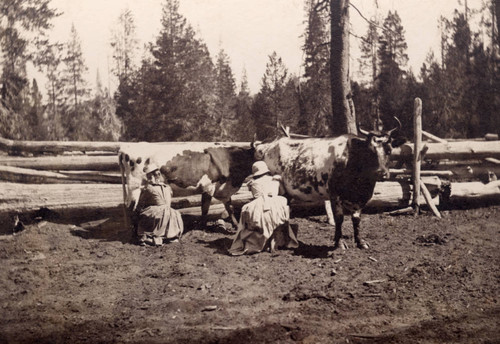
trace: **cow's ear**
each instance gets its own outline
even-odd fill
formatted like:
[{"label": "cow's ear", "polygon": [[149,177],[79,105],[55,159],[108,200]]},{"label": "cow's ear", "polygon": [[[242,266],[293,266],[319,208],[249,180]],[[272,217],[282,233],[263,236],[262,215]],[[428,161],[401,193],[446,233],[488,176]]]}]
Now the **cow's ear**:
[{"label": "cow's ear", "polygon": [[407,139],[405,137],[401,136],[397,136],[397,137],[391,139],[391,146],[395,148],[400,146],[407,142]]}]

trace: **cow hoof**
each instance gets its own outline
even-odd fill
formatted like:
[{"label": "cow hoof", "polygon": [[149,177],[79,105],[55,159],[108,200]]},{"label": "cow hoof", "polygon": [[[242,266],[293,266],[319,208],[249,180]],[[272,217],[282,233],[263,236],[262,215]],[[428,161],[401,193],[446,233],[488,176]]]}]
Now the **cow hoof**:
[{"label": "cow hoof", "polygon": [[216,222],[215,229],[223,231],[230,235],[235,234],[236,232],[235,228],[236,228],[233,224],[229,222],[225,222],[224,220],[220,219]]},{"label": "cow hoof", "polygon": [[361,240],[357,242],[357,247],[360,249],[369,249],[369,244],[365,241],[363,240]]},{"label": "cow hoof", "polygon": [[339,240],[341,241],[336,242],[334,246],[334,250],[340,249],[339,248],[343,250],[347,250],[348,248],[348,246],[344,240]]}]

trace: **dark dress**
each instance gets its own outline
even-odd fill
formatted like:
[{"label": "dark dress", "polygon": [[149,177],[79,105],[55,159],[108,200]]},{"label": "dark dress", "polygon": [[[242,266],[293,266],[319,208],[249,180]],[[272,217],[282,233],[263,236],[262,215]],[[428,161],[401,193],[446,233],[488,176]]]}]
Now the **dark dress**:
[{"label": "dark dress", "polygon": [[160,184],[147,184],[141,192],[136,210],[138,213],[138,219],[137,234],[140,240],[144,240],[147,238],[162,238],[171,239],[180,238],[183,232],[183,221],[180,213],[171,207],[172,189],[167,185],[159,183]]}]

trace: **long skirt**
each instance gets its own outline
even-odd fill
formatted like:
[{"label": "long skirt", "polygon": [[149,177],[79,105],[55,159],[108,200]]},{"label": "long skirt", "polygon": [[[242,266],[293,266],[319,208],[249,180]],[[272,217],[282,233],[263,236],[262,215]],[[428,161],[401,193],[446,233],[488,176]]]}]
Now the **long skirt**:
[{"label": "long skirt", "polygon": [[146,208],[140,213],[137,233],[139,237],[146,235],[152,237],[164,237],[168,239],[180,238],[184,229],[182,218],[180,212],[172,208],[165,205],[160,205],[156,206],[151,206]]},{"label": "long skirt", "polygon": [[270,238],[273,237],[276,242],[276,247],[294,248],[298,247],[298,242],[295,234],[292,230],[289,223],[289,209],[286,198],[281,196],[267,197],[262,196],[243,206],[237,232],[229,251],[231,255],[251,254],[263,251],[266,247]]}]

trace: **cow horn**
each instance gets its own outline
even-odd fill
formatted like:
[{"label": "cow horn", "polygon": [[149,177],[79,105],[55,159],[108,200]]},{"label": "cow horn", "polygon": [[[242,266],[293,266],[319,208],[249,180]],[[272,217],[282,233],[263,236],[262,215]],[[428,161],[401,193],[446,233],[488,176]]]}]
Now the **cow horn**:
[{"label": "cow horn", "polygon": [[369,132],[365,130],[363,130],[360,126],[358,122],[357,126],[358,132],[365,136],[368,136],[369,134]]},{"label": "cow horn", "polygon": [[289,128],[285,128],[280,122],[280,126],[282,130],[285,135],[285,136],[289,138],[290,137]]},{"label": "cow horn", "polygon": [[257,135],[255,132],[254,134],[250,147],[251,145],[251,149],[255,149],[256,144],[255,143],[257,139]]},{"label": "cow horn", "polygon": [[257,141],[255,140],[251,142],[251,148],[254,149],[259,145],[263,143],[262,141]]},{"label": "cow horn", "polygon": [[395,115],[394,118],[397,121],[398,125],[398,126],[392,129],[387,132],[387,133],[390,137],[394,131],[399,130],[400,130],[402,126],[400,121]]}]

